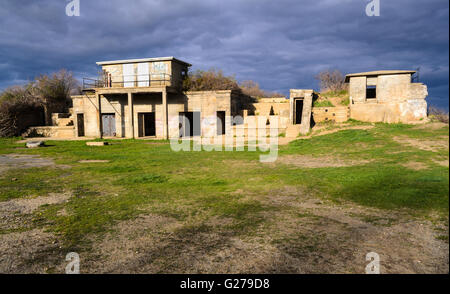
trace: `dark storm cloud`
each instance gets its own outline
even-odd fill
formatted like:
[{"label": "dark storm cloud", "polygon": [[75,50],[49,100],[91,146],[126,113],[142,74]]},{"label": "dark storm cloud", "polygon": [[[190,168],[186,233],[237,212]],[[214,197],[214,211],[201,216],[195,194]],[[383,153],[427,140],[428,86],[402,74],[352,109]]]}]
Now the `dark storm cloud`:
[{"label": "dark storm cloud", "polygon": [[2,0],[0,4],[0,88],[23,82],[41,73],[54,71],[64,67],[74,72],[78,77],[95,75],[98,70],[94,62],[102,60],[166,56],[174,56],[192,63],[195,69],[221,68],[228,74],[235,74],[238,80],[252,79],[260,83],[264,89],[288,93],[289,88],[317,88],[317,82],[313,77],[322,69],[337,68],[346,73],[380,69],[420,69],[421,80],[429,86],[429,103],[448,108],[448,25],[449,19],[448,0],[381,0],[381,17],[366,17],[365,12],[366,0],[337,0],[275,1],[263,0],[199,1],[189,0],[123,1],[115,0],[95,1],[81,0],[81,17],[68,17],[65,13],[65,6],[70,1],[60,0],[34,1]]}]

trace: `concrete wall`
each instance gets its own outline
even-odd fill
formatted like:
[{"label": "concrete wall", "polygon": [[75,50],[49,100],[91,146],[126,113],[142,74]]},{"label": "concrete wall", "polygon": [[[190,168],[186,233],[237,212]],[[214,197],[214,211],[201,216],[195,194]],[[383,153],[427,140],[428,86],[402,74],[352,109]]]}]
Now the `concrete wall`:
[{"label": "concrete wall", "polygon": [[290,89],[290,123],[295,125],[295,105],[294,103],[295,99],[299,99],[302,98],[303,100],[302,123],[300,125],[300,133],[305,134],[309,132],[311,119],[312,104],[314,92],[313,90],[306,89]]},{"label": "concrete wall", "polygon": [[[217,111],[225,111],[226,118],[233,115],[231,107],[233,91],[226,90],[224,91],[203,91],[187,92],[183,94],[168,93],[167,97],[168,105],[169,133],[169,137],[179,137],[179,113],[199,111],[203,122],[202,129],[202,136],[205,136],[216,133],[216,115]],[[162,110],[162,97],[161,93],[148,93],[146,94],[133,94],[134,137],[139,137],[138,114],[142,112],[154,112],[155,116],[156,138],[164,138],[163,131],[164,126]],[[103,114],[108,113],[115,113],[116,137],[132,137],[132,133],[128,126],[130,122],[128,100],[127,95],[106,95],[101,97],[101,110]],[[94,94],[82,95],[72,96],[73,102],[74,123],[76,135],[78,133],[77,114],[84,113],[85,136],[91,137],[99,137],[99,132],[97,106],[97,100]],[[226,121],[227,126],[231,126],[231,120]]]},{"label": "concrete wall", "polygon": [[258,102],[251,104],[254,108],[252,112],[255,116],[263,117],[267,120],[271,119],[270,115],[270,111],[273,107],[274,116],[278,117],[278,123],[280,128],[286,128],[287,124],[289,124],[290,112],[290,107],[289,100],[283,98],[279,99],[279,98],[274,100],[270,99],[258,99]]},{"label": "concrete wall", "polygon": [[[419,83],[411,83],[411,74],[394,74],[390,75],[381,75],[374,77],[351,77],[349,89],[350,93],[350,118],[358,120],[372,122],[386,122],[390,123],[397,122],[402,122],[406,123],[421,120],[426,118],[427,110],[427,104],[425,99],[428,94],[426,85]],[[366,99],[366,89],[367,85],[376,85],[376,99]]]},{"label": "concrete wall", "polygon": [[[187,70],[187,66],[178,62],[174,61],[154,61],[152,62],[144,62],[148,67],[148,72],[151,77],[151,79],[155,79],[155,81],[150,80],[149,86],[159,86],[161,85],[170,86],[181,89],[183,80],[181,73],[183,70]],[[123,78],[123,64],[112,64],[110,65],[103,65],[101,69],[107,72],[105,73],[111,74],[111,78],[114,86],[119,87],[123,86],[124,79]],[[132,63],[133,67],[132,74],[137,75],[138,73],[138,63]],[[169,79],[169,75],[172,79],[165,82],[157,80]]]},{"label": "concrete wall", "polygon": [[349,116],[349,107],[345,106],[340,106],[338,107],[313,107],[312,110],[312,115],[315,123],[327,121],[344,122],[348,120]]}]

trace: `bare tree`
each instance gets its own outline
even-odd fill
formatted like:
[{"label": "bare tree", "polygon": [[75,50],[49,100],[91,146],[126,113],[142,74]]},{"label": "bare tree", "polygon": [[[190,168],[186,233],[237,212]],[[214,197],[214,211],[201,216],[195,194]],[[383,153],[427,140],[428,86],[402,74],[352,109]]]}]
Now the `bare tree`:
[{"label": "bare tree", "polygon": [[34,94],[35,90],[32,82],[22,86],[16,86],[6,89],[0,96],[0,137],[11,136],[15,136],[19,135],[21,131],[28,127],[27,121],[22,119],[24,115],[35,114],[38,112],[41,107],[40,101]]},{"label": "bare tree", "polygon": [[79,87],[79,84],[73,76],[73,74],[64,69],[50,75],[40,75],[35,80],[35,93],[44,108],[45,114],[46,125],[50,124],[51,120],[51,113],[56,112],[66,112],[70,104],[70,94]]},{"label": "bare tree", "polygon": [[320,88],[322,92],[333,91],[338,92],[336,91],[346,90],[345,78],[343,74],[338,70],[337,69],[332,71],[330,70],[326,70],[319,73],[315,78],[319,80],[320,84]]},{"label": "bare tree", "polygon": [[248,80],[241,82],[240,85],[239,85],[243,93],[252,97],[284,97],[284,95],[276,92],[271,92],[260,89],[259,84],[254,81],[250,80]]},{"label": "bare tree", "polygon": [[[65,70],[61,70],[51,75],[41,75],[33,81],[21,86],[12,87],[7,89],[0,94],[0,136],[10,136],[19,135],[21,131],[29,127],[31,123],[38,121],[45,124],[51,124],[51,112],[66,112],[71,103],[70,95],[79,89],[79,84],[73,76],[72,73]],[[42,121],[42,111],[44,114],[44,121]]]},{"label": "bare tree", "polygon": [[449,122],[449,115],[448,111],[446,111],[437,107],[433,106],[430,106],[428,110],[428,116],[432,119],[448,124]]}]

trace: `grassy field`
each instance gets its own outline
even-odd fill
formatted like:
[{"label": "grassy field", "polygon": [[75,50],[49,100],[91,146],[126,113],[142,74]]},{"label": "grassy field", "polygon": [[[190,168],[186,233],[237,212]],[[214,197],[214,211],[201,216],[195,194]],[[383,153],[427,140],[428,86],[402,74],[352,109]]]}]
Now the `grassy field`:
[{"label": "grassy field", "polygon": [[[42,257],[13,262],[21,271],[58,272],[62,265],[49,255],[61,256],[70,251],[82,252],[91,262],[85,272],[120,272],[128,267],[99,265],[106,253],[98,250],[99,244],[120,240],[121,224],[126,224],[135,235],[126,237],[129,242],[147,236],[141,243],[154,245],[150,261],[138,261],[152,267],[139,267],[145,272],[214,272],[215,258],[237,258],[235,242],[246,242],[242,250],[249,252],[261,247],[262,252],[277,252],[285,257],[290,267],[279,265],[260,256],[255,256],[247,264],[237,267],[227,260],[229,268],[219,267],[219,272],[327,272],[325,263],[317,268],[296,268],[295,264],[308,262],[312,265],[317,258],[343,251],[342,260],[354,255],[345,244],[352,239],[339,239],[352,234],[352,222],[346,222],[338,210],[345,211],[345,216],[377,228],[398,229],[391,226],[398,224],[404,232],[404,223],[428,222],[434,235],[429,244],[447,246],[447,260],[431,261],[428,268],[409,268],[405,271],[427,272],[431,268],[448,268],[448,221],[449,207],[448,126],[411,126],[400,124],[376,124],[372,129],[346,130],[312,138],[297,140],[279,148],[279,160],[275,163],[259,163],[259,152],[173,152],[167,142],[142,140],[111,140],[109,146],[97,147],[86,146],[84,141],[48,141],[46,148],[24,149],[24,143],[17,143],[18,138],[0,139],[0,156],[10,154],[38,155],[43,158],[52,158],[55,164],[51,166],[7,169],[0,173],[0,204],[54,195],[69,195],[66,200],[43,204],[26,213],[9,215],[9,224],[0,226],[0,236],[18,236],[30,231],[46,232],[58,246],[36,254]],[[195,267],[177,259],[179,252],[200,254],[196,258],[210,258]],[[342,264],[329,267],[331,272],[358,272],[362,264],[356,263],[354,267]],[[149,224],[143,225],[138,221],[150,216],[155,219]],[[401,271],[392,258],[391,272]],[[143,248],[134,248],[140,259]],[[98,160],[103,162],[78,162],[81,160]],[[385,255],[393,256],[399,252],[393,251]],[[200,245],[195,238],[203,240]],[[206,241],[200,236],[209,236]],[[130,271],[139,271],[130,266]]]}]

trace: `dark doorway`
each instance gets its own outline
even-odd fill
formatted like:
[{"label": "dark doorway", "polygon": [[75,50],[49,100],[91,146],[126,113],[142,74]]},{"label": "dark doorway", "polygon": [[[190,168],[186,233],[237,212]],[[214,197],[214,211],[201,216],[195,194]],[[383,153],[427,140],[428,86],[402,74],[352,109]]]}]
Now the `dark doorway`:
[{"label": "dark doorway", "polygon": [[201,134],[200,112],[180,112],[179,116],[180,118],[180,137],[200,136]]},{"label": "dark doorway", "polygon": [[295,124],[301,124],[302,120],[303,103],[303,99],[296,99],[295,102]]},{"label": "dark doorway", "polygon": [[217,135],[224,135],[225,133],[225,116],[226,112],[224,111],[217,111],[217,127],[216,125],[217,131]]},{"label": "dark doorway", "polygon": [[147,136],[156,136],[155,118],[155,114],[154,112],[150,112],[148,113],[140,113],[138,114],[139,128],[139,135],[140,137]]},{"label": "dark doorway", "polygon": [[103,135],[106,136],[114,136],[116,135],[115,120],[115,114],[102,114],[102,123]]},{"label": "dark doorway", "polygon": [[367,86],[366,91],[366,99],[376,99],[376,86]]},{"label": "dark doorway", "polygon": [[77,116],[77,124],[78,136],[81,137],[85,136],[84,121],[84,114],[82,113],[78,113]]}]

